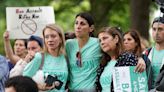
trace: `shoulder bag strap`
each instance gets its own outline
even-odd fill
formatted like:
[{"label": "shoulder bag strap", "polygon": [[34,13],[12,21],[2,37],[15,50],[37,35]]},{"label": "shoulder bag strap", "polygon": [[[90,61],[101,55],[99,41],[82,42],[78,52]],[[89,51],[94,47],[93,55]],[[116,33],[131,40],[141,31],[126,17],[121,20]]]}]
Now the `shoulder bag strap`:
[{"label": "shoulder bag strap", "polygon": [[40,69],[42,69],[44,62],[44,53],[41,53],[42,57],[41,64],[39,68]]}]

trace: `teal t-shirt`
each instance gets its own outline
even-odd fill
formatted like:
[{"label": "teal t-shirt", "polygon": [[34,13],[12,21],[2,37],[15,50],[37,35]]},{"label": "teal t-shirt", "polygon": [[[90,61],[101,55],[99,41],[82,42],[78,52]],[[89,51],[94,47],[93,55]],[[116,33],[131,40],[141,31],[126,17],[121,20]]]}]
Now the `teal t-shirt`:
[{"label": "teal t-shirt", "polygon": [[164,58],[164,50],[161,50],[159,51],[154,48],[152,48],[152,56],[149,58],[153,58],[151,59],[152,61],[151,62],[153,74],[153,81],[152,85],[153,83],[153,89],[155,86],[155,82],[158,75],[160,71],[162,63],[162,61]]},{"label": "teal t-shirt", "polygon": [[116,60],[113,60],[109,61],[107,65],[104,69],[100,77],[100,83],[102,88],[102,92],[111,92],[112,76],[112,73],[114,68],[117,61]]},{"label": "teal t-shirt", "polygon": [[[65,85],[67,81],[68,76],[68,72],[67,63],[64,55],[61,55],[57,57],[55,57],[47,53],[44,53],[44,63],[42,69],[44,73],[45,77],[47,75],[57,76],[57,78],[63,82],[63,84],[60,90],[57,90],[55,89],[47,91],[48,92],[65,92]],[[23,75],[26,76],[33,77],[35,75],[39,68],[41,63],[42,57],[41,53],[36,53],[34,59],[30,62],[28,63],[23,72]]]},{"label": "teal t-shirt", "polygon": [[76,54],[79,50],[78,42],[77,39],[73,39],[67,40],[66,45],[66,52],[68,57],[69,63],[69,72],[70,70],[69,77],[69,82],[70,80],[69,89],[72,90],[84,90],[91,89],[95,88],[95,84],[97,72],[96,72],[99,66],[101,57],[102,56],[100,47],[99,42],[97,38],[94,38],[90,37],[88,41],[84,47],[80,50],[82,61],[82,67],[79,67],[76,63]]}]

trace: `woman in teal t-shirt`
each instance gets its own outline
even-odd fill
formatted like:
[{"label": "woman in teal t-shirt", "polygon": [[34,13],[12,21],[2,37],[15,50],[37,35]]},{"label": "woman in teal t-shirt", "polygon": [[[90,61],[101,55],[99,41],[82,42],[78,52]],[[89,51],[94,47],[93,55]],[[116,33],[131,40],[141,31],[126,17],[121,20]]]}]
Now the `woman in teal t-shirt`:
[{"label": "woman in teal t-shirt", "polygon": [[[37,83],[38,85],[39,90],[43,90],[47,92],[65,92],[65,86],[67,81],[68,73],[67,63],[65,57],[64,52],[65,46],[64,36],[61,29],[57,25],[53,24],[50,24],[46,26],[43,31],[43,37],[45,46],[44,57],[44,61],[42,69],[43,70],[43,74],[45,78],[46,79],[48,75],[50,75],[57,78],[58,79],[54,82],[53,82],[52,86],[50,86],[45,83],[40,83],[42,82]],[[33,59],[25,68],[23,74],[25,76],[33,77],[36,73],[41,65],[42,57],[41,53],[36,53]],[[59,87],[58,84],[58,83],[62,83],[60,84],[63,86]],[[56,83],[57,81],[59,82],[57,83]]]},{"label": "woman in teal t-shirt", "polygon": [[98,71],[98,79],[96,83],[97,83],[97,90],[101,91],[102,92],[113,92],[112,77],[112,73],[115,66],[133,66],[137,65],[137,60],[138,62],[137,56],[134,55],[134,54],[126,52],[123,52],[123,43],[122,36],[119,30],[115,27],[106,27],[102,28],[98,36],[100,43],[100,45],[104,54],[100,65],[100,69]]},{"label": "woman in teal t-shirt", "polygon": [[70,91],[73,92],[95,92],[95,84],[97,72],[96,72],[98,68],[101,56],[101,52],[98,40],[97,38],[91,37],[90,36],[94,29],[94,24],[93,19],[91,15],[87,13],[80,13],[76,15],[76,17],[74,27],[76,38],[74,39],[67,40],[66,45],[66,52],[68,57],[69,63],[69,72],[70,70],[69,77],[69,82],[68,86]]}]

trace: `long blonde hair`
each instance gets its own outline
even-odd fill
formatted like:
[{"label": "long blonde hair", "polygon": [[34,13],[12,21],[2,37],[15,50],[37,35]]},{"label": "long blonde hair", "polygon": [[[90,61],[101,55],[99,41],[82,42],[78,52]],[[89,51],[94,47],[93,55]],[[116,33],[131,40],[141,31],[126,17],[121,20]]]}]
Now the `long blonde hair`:
[{"label": "long blonde hair", "polygon": [[[53,24],[50,24],[46,25],[46,26],[43,30],[43,35],[42,33],[44,39],[45,37],[45,30],[48,28],[53,30],[57,32],[59,36],[62,41],[60,45],[59,46],[59,51],[58,55],[65,54],[65,39],[64,34],[62,29],[59,25]],[[44,41],[44,51],[47,52],[48,52],[48,49],[45,45],[45,38]]]}]

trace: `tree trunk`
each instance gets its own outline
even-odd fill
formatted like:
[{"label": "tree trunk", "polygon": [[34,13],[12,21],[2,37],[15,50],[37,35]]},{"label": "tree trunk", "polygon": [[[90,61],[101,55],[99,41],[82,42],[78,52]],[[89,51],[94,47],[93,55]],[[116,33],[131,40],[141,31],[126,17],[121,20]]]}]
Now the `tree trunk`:
[{"label": "tree trunk", "polygon": [[150,1],[152,0],[131,0],[130,2],[130,6],[131,18],[130,16],[131,20],[131,28],[133,28],[137,30],[138,30],[142,37],[146,38],[148,41],[149,37],[149,13]]},{"label": "tree trunk", "polygon": [[[109,1],[111,0],[90,0],[91,7],[91,11],[89,12],[93,15],[95,22],[95,26],[98,31],[100,27],[101,28],[103,26],[107,26],[109,20],[108,15],[109,17],[109,12],[112,6],[112,4],[111,6]],[[96,31],[95,33],[97,33]]]}]

